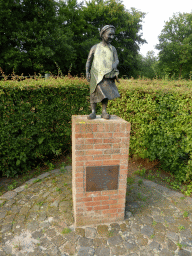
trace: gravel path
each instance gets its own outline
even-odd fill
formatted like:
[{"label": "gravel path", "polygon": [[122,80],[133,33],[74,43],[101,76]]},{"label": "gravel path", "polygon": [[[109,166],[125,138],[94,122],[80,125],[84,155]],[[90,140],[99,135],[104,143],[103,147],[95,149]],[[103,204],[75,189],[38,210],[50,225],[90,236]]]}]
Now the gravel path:
[{"label": "gravel path", "polygon": [[0,224],[1,228],[0,243],[0,256],[9,255],[13,256],[32,255],[36,256],[41,255],[68,256],[66,255],[89,256],[107,256],[124,255],[139,256],[164,255],[162,256],[176,255],[187,256],[192,254],[192,198],[183,196],[182,194],[166,188],[151,181],[145,180],[135,176],[133,184],[127,186],[127,196],[125,220],[120,223],[112,223],[103,225],[84,227],[75,229],[73,225],[71,177],[71,166],[68,166],[66,171],[55,170],[43,174],[36,178],[30,180],[23,185],[12,191],[6,193],[0,197]]}]

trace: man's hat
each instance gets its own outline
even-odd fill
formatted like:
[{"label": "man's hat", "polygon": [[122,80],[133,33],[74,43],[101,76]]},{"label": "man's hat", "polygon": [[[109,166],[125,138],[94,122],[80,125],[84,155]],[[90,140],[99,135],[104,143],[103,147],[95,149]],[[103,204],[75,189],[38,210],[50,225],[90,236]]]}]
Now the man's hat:
[{"label": "man's hat", "polygon": [[102,34],[107,30],[110,28],[116,29],[115,28],[113,25],[106,25],[101,29],[100,33],[100,37],[102,37]]}]

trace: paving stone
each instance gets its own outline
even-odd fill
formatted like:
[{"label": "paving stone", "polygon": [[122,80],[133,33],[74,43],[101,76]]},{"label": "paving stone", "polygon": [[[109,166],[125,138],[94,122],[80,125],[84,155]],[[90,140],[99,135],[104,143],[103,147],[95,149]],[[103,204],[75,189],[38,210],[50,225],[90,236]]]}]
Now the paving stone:
[{"label": "paving stone", "polygon": [[191,253],[188,251],[181,249],[183,250],[179,250],[178,255],[181,256],[191,256]]},{"label": "paving stone", "polygon": [[36,179],[42,179],[49,176],[51,174],[47,172],[45,173],[44,173],[38,176]]},{"label": "paving stone", "polygon": [[16,189],[12,190],[17,193],[21,192],[21,191],[25,190],[25,185],[21,185],[23,186],[17,187]]},{"label": "paving stone", "polygon": [[154,229],[152,227],[148,226],[144,226],[141,230],[141,233],[149,237],[151,237],[154,233]]},{"label": "paving stone", "polygon": [[85,230],[85,236],[88,238],[92,238],[93,240],[96,236],[97,232],[95,228],[87,227]]},{"label": "paving stone", "polygon": [[113,256],[118,255],[124,255],[128,252],[127,251],[124,247],[125,246],[120,245],[122,246],[116,246],[111,248],[111,252],[112,256],[115,255]]},{"label": "paving stone", "polygon": [[106,245],[107,245],[107,239],[105,238],[95,238],[93,241],[93,246],[96,247],[102,247]]},{"label": "paving stone", "polygon": [[94,254],[95,250],[93,248],[89,247],[81,247],[79,250],[77,255],[80,256],[94,256]]},{"label": "paving stone", "polygon": [[17,195],[17,193],[13,191],[9,191],[7,192],[0,197],[0,199],[5,199],[9,200],[13,198]]},{"label": "paving stone", "polygon": [[81,228],[76,228],[75,232],[76,232],[77,235],[79,235],[83,237],[85,237],[85,229]]},{"label": "paving stone", "polygon": [[174,254],[175,253],[168,251],[170,250],[164,249],[160,252],[159,251],[159,256],[173,256]]},{"label": "paving stone", "polygon": [[[0,207],[0,225],[2,232],[0,239],[0,255],[22,256],[26,255],[31,256],[41,256],[45,255],[50,256],[88,255],[101,256],[123,255],[124,256],[149,256],[192,255],[192,200],[185,199],[181,201],[180,197],[175,192],[158,185],[153,182],[144,180],[142,186],[138,186],[137,178],[127,198],[126,209],[127,214],[125,221],[118,223],[112,223],[89,227],[74,228],[72,206],[72,193],[63,186],[64,181],[68,184],[67,187],[71,186],[71,171],[62,172],[55,170],[55,172],[49,172],[50,177],[46,177],[44,174],[30,181],[32,185],[25,188],[25,185],[21,186],[7,194],[7,202]],[[16,251],[11,244],[18,237],[25,239],[22,235],[26,229],[29,236],[36,241],[34,251],[23,253],[23,251]],[[57,186],[62,188],[62,193],[55,192],[55,186],[51,181],[56,177],[57,181]],[[61,233],[64,228],[70,228],[73,232],[63,235]],[[145,203],[138,199],[138,193],[146,197]],[[184,210],[189,212],[189,218],[183,218]],[[45,179],[40,183],[32,183],[38,178]],[[184,245],[180,251],[178,247],[178,242]],[[43,202],[43,206],[38,205],[38,202]],[[0,202],[4,199],[0,199]],[[184,227],[185,229],[179,228]]]},{"label": "paving stone", "polygon": [[132,251],[138,249],[138,245],[136,243],[124,242],[124,244],[125,248],[129,251]]},{"label": "paving stone", "polygon": [[167,248],[171,251],[176,251],[177,250],[177,246],[172,240],[168,239],[167,244]]},{"label": "paving stone", "polygon": [[5,215],[6,217],[6,212],[4,211],[5,212],[0,212],[0,219],[4,219]]},{"label": "paving stone", "polygon": [[4,233],[11,231],[12,228],[12,224],[4,224],[6,225],[2,225],[1,232]]},{"label": "paving stone", "polygon": [[80,237],[78,241],[79,245],[79,246],[84,247],[89,247],[93,245],[93,239],[82,237]]},{"label": "paving stone", "polygon": [[110,249],[106,247],[99,247],[95,249],[95,255],[98,256],[110,256]]},{"label": "paving stone", "polygon": [[158,243],[154,241],[149,244],[149,248],[153,250],[160,251],[161,249],[161,245]]},{"label": "paving stone", "polygon": [[167,235],[167,236],[169,239],[174,241],[177,242],[179,241],[179,235],[176,233],[172,232],[168,232]]},{"label": "paving stone", "polygon": [[107,225],[100,225],[98,226],[97,227],[97,231],[100,236],[108,236],[108,230],[109,232],[108,227]]},{"label": "paving stone", "polygon": [[66,240],[63,236],[59,235],[58,235],[54,237],[50,240],[55,244],[55,245],[59,247],[66,243]]},{"label": "paving stone", "polygon": [[123,242],[123,240],[120,235],[116,236],[115,236],[108,239],[107,242],[109,245],[110,246],[114,246],[119,244]]},{"label": "paving stone", "polygon": [[66,242],[66,244],[65,244],[61,247],[59,248],[61,253],[65,253],[69,255],[75,255],[76,249],[76,245],[75,244],[70,242]]}]

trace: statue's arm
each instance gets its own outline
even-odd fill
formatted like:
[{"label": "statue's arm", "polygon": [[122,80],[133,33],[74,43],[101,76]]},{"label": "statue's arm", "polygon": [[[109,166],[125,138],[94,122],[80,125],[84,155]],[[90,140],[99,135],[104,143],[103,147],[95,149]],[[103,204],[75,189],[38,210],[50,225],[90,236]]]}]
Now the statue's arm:
[{"label": "statue's arm", "polygon": [[96,47],[96,45],[94,45],[91,49],[89,53],[88,58],[86,64],[86,77],[87,81],[90,81],[91,76],[90,72],[91,66],[93,60]]},{"label": "statue's arm", "polygon": [[117,69],[117,67],[119,63],[118,55],[115,47],[113,47],[113,52],[114,60],[112,66],[113,69]]}]

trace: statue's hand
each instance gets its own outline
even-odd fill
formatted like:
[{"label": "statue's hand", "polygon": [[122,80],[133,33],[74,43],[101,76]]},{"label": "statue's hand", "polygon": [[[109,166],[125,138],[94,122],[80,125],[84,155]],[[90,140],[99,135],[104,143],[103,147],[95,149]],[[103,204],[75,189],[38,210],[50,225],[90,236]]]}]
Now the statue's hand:
[{"label": "statue's hand", "polygon": [[90,82],[91,76],[91,74],[90,73],[86,73],[86,78],[88,82]]}]

